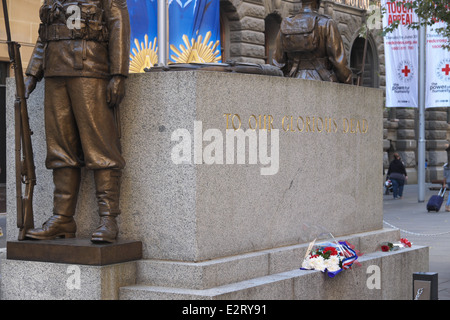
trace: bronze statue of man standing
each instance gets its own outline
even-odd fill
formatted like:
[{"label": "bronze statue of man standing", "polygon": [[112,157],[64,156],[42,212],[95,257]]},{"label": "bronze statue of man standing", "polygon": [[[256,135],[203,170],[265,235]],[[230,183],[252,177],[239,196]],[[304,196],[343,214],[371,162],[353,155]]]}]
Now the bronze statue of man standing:
[{"label": "bronze statue of man standing", "polygon": [[352,73],[347,64],[347,60],[341,36],[334,21],[330,17],[317,13],[320,5],[320,0],[301,0],[302,8],[297,15],[285,18],[282,21],[276,43],[276,47],[273,60],[273,64],[281,69],[286,77],[325,81],[340,82],[350,84],[352,79]]},{"label": "bronze statue of man standing", "polygon": [[113,242],[118,236],[118,227],[116,218],[119,214],[120,176],[125,164],[121,151],[118,123],[114,110],[120,104],[125,92],[125,82],[129,68],[130,30],[129,15],[126,0],[44,0],[40,13],[41,23],[37,42],[26,72],[27,96],[33,91],[38,81],[45,77],[45,128],[47,147],[46,168],[53,170],[54,192],[53,216],[44,223],[42,228],[32,229],[27,232],[26,237],[37,239],[53,239],[57,237],[75,237],[76,227],[74,217],[81,177],[80,167],[93,169],[100,220],[99,226],[92,234],[92,242]]}]

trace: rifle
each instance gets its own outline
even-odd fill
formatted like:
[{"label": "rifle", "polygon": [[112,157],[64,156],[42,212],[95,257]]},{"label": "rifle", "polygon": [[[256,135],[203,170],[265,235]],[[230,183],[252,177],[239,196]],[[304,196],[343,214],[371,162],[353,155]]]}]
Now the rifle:
[{"label": "rifle", "polygon": [[[15,147],[16,181],[17,221],[17,226],[19,230],[18,240],[24,240],[28,230],[34,228],[33,207],[33,193],[36,182],[35,168],[33,154],[31,136],[33,134],[30,128],[28,114],[24,79],[20,51],[20,44],[16,42],[11,41],[11,36],[7,6],[6,0],[2,0],[7,37],[8,51],[14,71],[16,86],[15,113]],[[22,152],[21,148],[23,145],[23,162],[21,159]],[[22,195],[22,184],[26,186]]]}]

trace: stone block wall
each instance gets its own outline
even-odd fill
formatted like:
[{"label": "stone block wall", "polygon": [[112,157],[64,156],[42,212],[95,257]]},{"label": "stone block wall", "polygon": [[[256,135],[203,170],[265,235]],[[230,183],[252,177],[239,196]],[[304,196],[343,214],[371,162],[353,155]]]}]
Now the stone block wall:
[{"label": "stone block wall", "polygon": [[[383,149],[384,153],[384,168],[386,172],[390,161],[393,160],[393,153],[398,152],[401,156],[406,166],[409,178],[408,183],[417,183],[418,157],[417,151],[418,143],[419,124],[418,117],[418,109],[410,108],[394,108],[390,109],[386,109],[383,115],[384,119]],[[426,167],[425,182],[431,182],[443,179],[443,165],[448,162],[449,139],[450,130],[448,120],[448,111],[444,108],[429,108],[425,112]]]},{"label": "stone block wall", "polygon": [[[231,59],[239,62],[260,63],[265,63],[266,59],[265,36],[265,18],[270,15],[276,15],[281,19],[288,16],[296,14],[301,7],[301,3],[279,0],[221,0],[221,7],[222,15],[226,17],[228,28],[229,47],[226,48],[225,59]],[[352,44],[358,36],[360,28],[364,20],[364,10],[354,7],[333,2],[334,1],[324,0],[321,6],[320,12],[330,16],[335,20],[342,35],[347,55],[349,56]]]},{"label": "stone block wall", "polygon": [[405,165],[408,175],[408,182],[413,183],[417,181],[416,158],[416,153],[417,145],[416,134],[415,121],[416,109],[402,109],[396,110],[398,123],[397,134],[397,138],[395,151],[399,153]]},{"label": "stone block wall", "polygon": [[426,152],[427,165],[426,178],[427,181],[439,180],[443,178],[443,166],[448,160],[447,150],[449,146],[449,143],[447,139],[447,135],[449,131],[449,125],[447,121],[447,110],[444,108],[426,109],[425,116],[426,121],[425,126]]},{"label": "stone block wall", "polygon": [[[21,43],[21,52],[23,68],[26,68],[34,48],[35,42],[37,38],[40,20],[39,19],[39,9],[41,5],[41,1],[37,0],[7,0],[12,40]],[[8,51],[6,41],[6,35],[3,8],[0,12],[0,61],[9,61]]]}]

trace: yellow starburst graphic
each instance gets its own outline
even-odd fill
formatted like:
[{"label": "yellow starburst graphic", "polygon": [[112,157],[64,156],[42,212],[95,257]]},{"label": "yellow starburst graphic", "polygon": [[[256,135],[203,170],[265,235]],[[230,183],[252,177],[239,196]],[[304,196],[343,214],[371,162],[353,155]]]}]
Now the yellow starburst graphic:
[{"label": "yellow starburst graphic", "polygon": [[199,35],[196,40],[192,38],[190,43],[186,34],[182,38],[186,46],[180,45],[180,51],[174,45],[170,45],[170,48],[174,51],[176,55],[171,55],[171,59],[176,63],[218,63],[221,59],[220,51],[216,50],[220,43],[218,39],[214,44],[213,41],[209,41],[212,32],[208,31],[204,39]]},{"label": "yellow starburst graphic", "polygon": [[145,68],[150,68],[154,66],[158,61],[158,57],[157,53],[158,49],[156,46],[157,39],[155,36],[153,43],[148,41],[148,35],[145,35],[144,42],[139,43],[139,40],[137,39],[134,40],[136,48],[132,48],[132,53],[130,56],[131,61],[130,64],[130,73],[141,73],[145,72]]}]

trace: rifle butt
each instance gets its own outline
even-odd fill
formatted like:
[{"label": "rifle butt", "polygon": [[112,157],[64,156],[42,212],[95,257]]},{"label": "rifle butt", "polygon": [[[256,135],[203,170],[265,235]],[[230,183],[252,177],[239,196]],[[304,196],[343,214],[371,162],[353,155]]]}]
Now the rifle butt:
[{"label": "rifle butt", "polygon": [[[22,221],[22,225],[17,227],[19,227],[19,231],[18,240],[25,240],[27,231],[34,228],[34,219],[33,210],[32,197],[26,197],[21,201],[23,202],[22,207],[22,214],[23,212]],[[33,182],[29,182],[26,188],[29,189],[25,192],[29,195],[33,194],[34,184]]]}]

